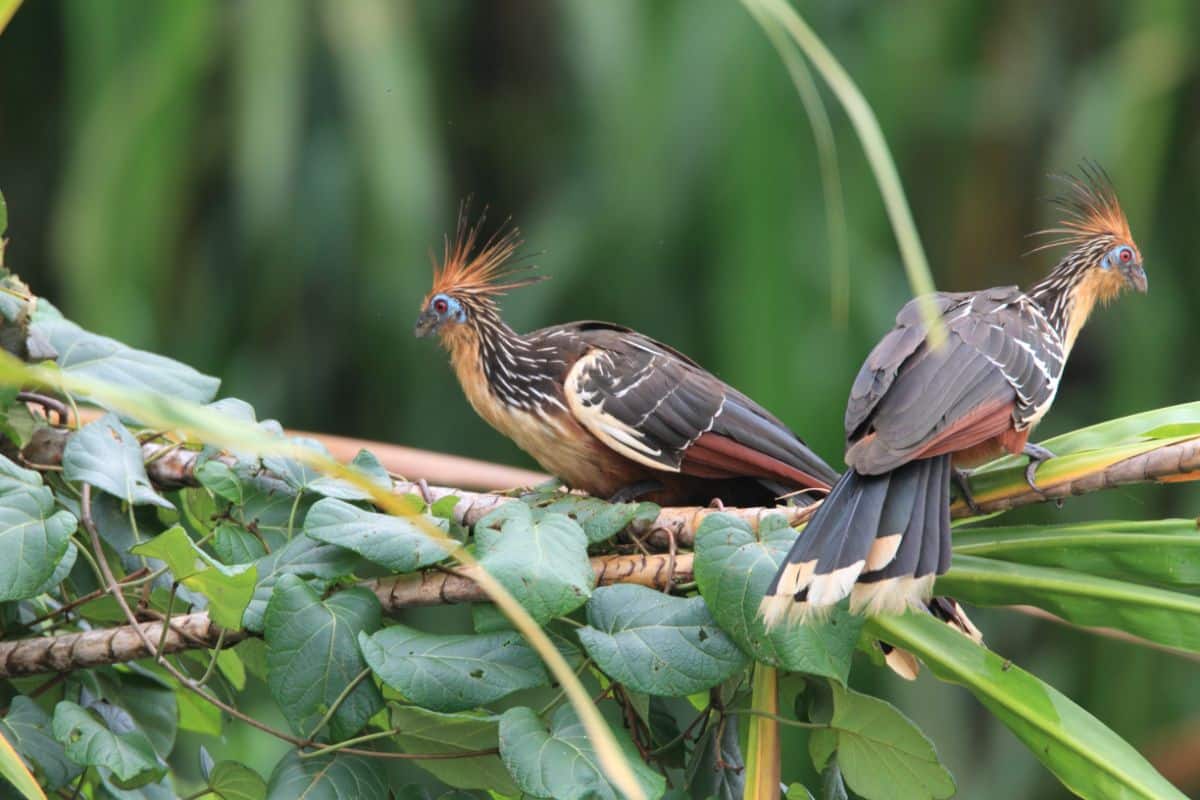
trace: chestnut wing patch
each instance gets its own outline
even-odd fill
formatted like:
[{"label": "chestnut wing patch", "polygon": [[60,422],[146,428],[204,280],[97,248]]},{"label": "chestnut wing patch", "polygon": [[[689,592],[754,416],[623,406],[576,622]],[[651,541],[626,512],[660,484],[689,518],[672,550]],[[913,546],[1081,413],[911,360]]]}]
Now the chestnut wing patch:
[{"label": "chestnut wing patch", "polygon": [[654,469],[708,478],[752,477],[777,479],[788,485],[824,487],[837,475],[780,421],[752,401],[689,360],[646,337],[628,332],[586,331],[591,348],[578,359],[568,373],[565,384],[566,403],[577,421],[606,445],[630,459]]},{"label": "chestnut wing patch", "polygon": [[1051,402],[1062,370],[1061,345],[1036,305],[1013,286],[967,295],[942,295],[938,298],[949,337],[942,347],[935,349],[928,344],[915,302],[905,307],[897,318],[897,327],[884,338],[868,358],[856,380],[847,412],[847,461],[865,474],[878,474],[917,458],[969,449],[1014,428],[1032,424]]}]

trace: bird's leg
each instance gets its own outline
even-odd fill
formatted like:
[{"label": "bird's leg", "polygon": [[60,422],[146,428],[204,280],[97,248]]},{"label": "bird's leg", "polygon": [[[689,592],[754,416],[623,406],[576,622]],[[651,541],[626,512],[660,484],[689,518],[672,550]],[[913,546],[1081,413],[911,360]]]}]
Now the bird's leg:
[{"label": "bird's leg", "polygon": [[1025,479],[1030,488],[1039,494],[1044,495],[1041,489],[1036,485],[1035,478],[1036,470],[1040,463],[1051,458],[1055,457],[1055,454],[1046,448],[1032,443],[1026,443],[1022,453],[1030,458],[1029,464],[1027,466],[1025,472]]},{"label": "bird's leg", "polygon": [[663,490],[665,487],[659,480],[647,479],[628,484],[615,492],[607,499],[611,503],[626,503],[635,501],[640,497],[652,492]]},{"label": "bird's leg", "polygon": [[959,491],[965,503],[973,515],[981,515],[983,512],[975,500],[969,484],[970,471],[958,468],[952,468],[951,474],[953,482]]}]

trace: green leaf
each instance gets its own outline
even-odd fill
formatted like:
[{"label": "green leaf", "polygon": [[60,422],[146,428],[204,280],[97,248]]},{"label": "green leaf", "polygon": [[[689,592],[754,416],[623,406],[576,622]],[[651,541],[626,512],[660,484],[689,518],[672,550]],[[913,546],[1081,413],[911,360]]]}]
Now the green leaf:
[{"label": "green leaf", "polygon": [[245,496],[245,501],[240,505],[229,504],[226,509],[230,519],[248,531],[252,529],[271,551],[280,549],[295,538],[305,538],[299,535],[306,513],[314,501],[312,495],[300,495],[284,482],[264,475],[255,475],[239,466],[237,471]]},{"label": "green leaf", "polygon": [[[570,705],[562,705],[553,714],[549,732],[532,709],[522,707],[510,708],[500,719],[500,749],[503,762],[523,792],[534,797],[558,800],[620,800],[621,795],[606,779],[593,745]],[[666,787],[665,779],[639,758],[624,730],[617,729],[613,732],[629,756],[629,763],[646,796],[654,798],[661,796]]]},{"label": "green leaf", "polygon": [[383,681],[417,705],[436,711],[460,711],[484,705],[519,690],[547,685],[547,676],[537,655],[515,632],[481,635],[431,635],[399,624],[368,636],[360,633],[359,642],[367,663]]},{"label": "green leaf", "polygon": [[63,474],[68,480],[88,483],[126,502],[134,504],[152,504],[171,509],[173,505],[155,491],[151,485],[144,466],[141,446],[115,415],[110,413],[85,426],[69,438],[63,454]]},{"label": "green leaf", "polygon": [[118,729],[110,717],[132,722],[149,740],[155,752],[164,760],[173,750],[178,728],[178,706],[173,688],[152,674],[133,671],[119,671],[111,666],[92,671],[105,702],[82,703],[101,714],[109,723],[109,728]]},{"label": "green leaf", "polygon": [[244,613],[255,590],[257,579],[257,568],[253,565],[227,566],[217,561],[196,545],[181,526],[175,525],[152,540],[132,548],[132,553],[162,560],[169,568],[175,580],[207,598],[210,617],[221,627],[232,630],[240,629]]},{"label": "green leaf", "polygon": [[[342,479],[323,475],[304,463],[280,456],[270,456],[263,459],[264,466],[296,491],[309,491],[329,497],[345,500],[366,500],[371,497],[366,491]],[[351,464],[362,471],[371,482],[383,489],[391,491],[392,483],[386,470],[374,455],[365,450],[360,450]],[[293,444],[310,449],[330,457],[328,449],[319,440],[303,437],[297,437],[290,440]]]},{"label": "green leaf", "polygon": [[[297,734],[308,735],[350,683],[365,667],[357,642],[358,633],[376,631],[380,624],[380,606],[375,596],[365,589],[357,588],[340,592],[323,602],[314,590],[294,575],[284,575],[278,579],[267,608],[264,635],[267,647],[268,685],[279,706]],[[336,741],[354,736],[371,717],[383,707],[382,697],[372,680],[363,680],[352,690],[317,737]]]},{"label": "green leaf", "polygon": [[[357,486],[342,479],[323,475],[308,483],[306,488],[310,491],[332,498],[347,500],[370,500],[370,494]],[[381,488],[390,491],[393,483],[386,469],[373,454],[362,448],[350,463],[365,474],[372,483]]]},{"label": "green leaf", "polygon": [[690,796],[699,800],[742,800],[745,786],[745,762],[740,748],[737,719],[730,716],[719,723],[710,724],[697,742],[687,766],[686,784],[690,792]]},{"label": "green leaf", "polygon": [[535,522],[530,508],[522,503],[507,503],[487,515],[475,527],[476,554],[481,565],[515,597],[540,625],[554,617],[568,613],[587,601],[596,580],[587,553],[587,538],[577,523],[562,514],[548,514]]},{"label": "green leaf", "polygon": [[131,724],[125,724],[114,730],[102,723],[89,711],[70,701],[60,701],[55,708],[52,725],[54,738],[63,745],[68,758],[80,765],[103,767],[111,770],[115,779],[122,788],[132,788],[157,781],[165,772],[165,765],[160,762],[146,735]]},{"label": "green leaf", "polygon": [[184,364],[156,354],[131,348],[113,339],[88,332],[66,319],[44,299],[39,299],[30,329],[44,336],[58,353],[57,364],[65,373],[100,380],[125,388],[144,391],[196,403],[207,403],[215,396],[219,386],[219,379],[203,374]]},{"label": "green leaf", "polygon": [[208,778],[208,787],[220,796],[221,800],[264,800],[267,793],[267,785],[258,773],[243,764],[231,761],[222,761],[213,766]]},{"label": "green leaf", "polygon": [[1058,525],[971,528],[956,529],[954,535],[954,553],[1041,566],[1069,568],[1082,573],[1189,591],[1200,590],[1200,532],[1194,519],[1169,519],[1158,521],[1113,521]]},{"label": "green leaf", "polygon": [[253,562],[265,556],[267,551],[260,539],[235,522],[221,521],[214,530],[211,545],[223,563],[232,565]]},{"label": "green leaf", "polygon": [[766,631],[758,612],[759,602],[797,536],[782,516],[772,515],[761,521],[757,537],[748,524],[728,514],[713,514],[705,518],[695,536],[695,575],[700,592],[720,627],[747,653],[757,661],[789,670],[821,675],[845,683],[862,624],[860,617],[835,609],[828,620]]},{"label": "green leaf", "polygon": [[875,617],[868,625],[872,635],[917,655],[939,679],[966,687],[1023,742],[1038,759],[1074,794],[1092,800],[1112,798],[1139,798],[1159,800],[1183,800],[1184,795],[1168,783],[1132,746],[1071,700],[1033,676],[926,614]]},{"label": "green leaf", "polygon": [[1024,565],[956,554],[953,558],[950,572],[938,579],[936,589],[938,593],[951,595],[965,602],[981,605],[1009,605],[1025,603],[1038,606],[1080,625],[1113,627],[1165,645],[1200,652],[1200,597],[1056,568]]},{"label": "green leaf", "polygon": [[596,589],[587,606],[589,626],[577,630],[581,643],[603,672],[635,691],[662,696],[684,696],[702,691],[720,683],[745,665],[747,659],[737,646],[716,624],[701,597],[684,598],[672,597],[644,586],[620,584]]},{"label": "green leaf", "polygon": [[17,466],[0,455],[0,550],[8,556],[0,561],[0,603],[33,597],[45,590],[49,580],[55,575],[70,546],[70,539],[77,526],[76,518],[66,510],[57,510],[52,490],[41,485],[41,476]]},{"label": "green leaf", "polygon": [[555,499],[540,508],[547,513],[559,513],[567,515],[580,524],[589,542],[594,544],[608,539],[625,529],[635,519],[649,521],[656,519],[660,509],[656,504],[647,502],[611,503],[599,498],[568,495],[556,492]]},{"label": "green leaf", "polygon": [[[882,700],[844,688],[835,681],[830,681],[833,694],[833,711],[828,730],[836,739],[837,763],[848,787],[866,800],[886,800],[897,797],[915,800],[940,800],[955,794],[955,781],[941,764],[933,745],[913,723],[892,705]],[[817,769],[825,769],[825,763],[816,763]]]},{"label": "green leaf", "polygon": [[51,736],[51,718],[31,699],[21,694],[13,698],[8,714],[0,723],[0,731],[29,767],[44,779],[45,789],[52,792],[66,785],[80,774],[82,767],[67,758],[63,746]]},{"label": "green leaf", "polygon": [[[309,510],[304,523],[304,534],[320,541],[346,548],[397,573],[411,572],[442,560],[449,554],[446,546],[432,538],[411,519],[363,510],[339,499],[327,498],[319,501]],[[424,523],[445,533],[448,529],[448,522],[423,514]]]},{"label": "green leaf", "polygon": [[[1099,423],[1044,440],[1041,444],[1049,449],[1059,457],[1091,450],[1100,450],[1143,442],[1150,438],[1165,438],[1173,434],[1157,435],[1176,425],[1192,426],[1200,422],[1200,401],[1196,401],[1147,411]],[[1006,456],[983,465],[980,470],[999,470],[1025,464],[1027,459],[1022,456]]]},{"label": "green leaf", "polygon": [[73,541],[69,541],[66,552],[55,568],[53,572],[40,587],[29,596],[34,597],[56,590],[60,584],[67,578],[73,569],[78,556],[78,548]]},{"label": "green leaf", "polygon": [[258,583],[243,617],[243,624],[247,629],[258,632],[262,630],[265,611],[277,581],[285,574],[320,579],[309,582],[323,590],[327,585],[327,581],[342,577],[351,573],[356,562],[354,554],[339,547],[319,543],[307,536],[299,536],[280,549],[274,551],[257,562]]},{"label": "green leaf", "polygon": [[[403,751],[411,753],[460,753],[497,748],[500,717],[470,712],[447,714],[430,711],[413,706],[392,706],[391,723],[398,731],[395,741]],[[463,789],[488,789],[506,796],[518,796],[519,791],[496,753],[468,758],[421,760],[414,762],[448,785]]]},{"label": "green leaf", "polygon": [[244,502],[244,493],[241,483],[233,469],[221,461],[209,459],[204,461],[194,469],[195,476],[203,486],[219,496],[235,504],[240,504]]},{"label": "green leaf", "polygon": [[266,792],[267,800],[350,800],[382,798],[389,797],[386,773],[381,762],[376,759],[339,753],[303,759],[294,751],[290,751],[278,762],[270,778]]}]

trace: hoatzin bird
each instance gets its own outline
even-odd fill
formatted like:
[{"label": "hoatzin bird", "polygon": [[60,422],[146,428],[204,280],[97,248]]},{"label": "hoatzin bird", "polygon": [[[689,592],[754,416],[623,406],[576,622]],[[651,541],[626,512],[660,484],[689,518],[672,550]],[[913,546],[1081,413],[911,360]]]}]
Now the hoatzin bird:
[{"label": "hoatzin bird", "polygon": [[436,333],[447,350],[464,392],[477,413],[568,486],[601,497],[645,497],[664,504],[706,503],[715,498],[740,505],[768,504],[781,495],[799,490],[827,490],[838,474],[775,416],[674,349],[620,325],[594,321],[574,322],[518,335],[500,318],[496,297],[540,278],[520,275],[509,263],[521,240],[515,228],[480,241],[480,224],[470,226],[460,217],[456,239],[446,243],[442,261],[415,325],[418,338]]},{"label": "hoatzin bird", "polygon": [[762,602],[761,612],[768,626],[821,612],[849,595],[851,610],[860,613],[900,613],[908,607],[924,608],[936,577],[948,569],[951,552],[949,507],[950,484],[957,467],[974,465],[1006,452],[1030,456],[1026,477],[1033,489],[1036,464],[1053,454],[1027,442],[1031,430],[1052,405],[1069,352],[1093,309],[1130,287],[1144,293],[1148,286],[1141,256],[1110,182],[1099,166],[1084,164],[1081,179],[1067,178],[1067,193],[1056,201],[1067,214],[1060,227],[1045,231],[1062,237],[1040,248],[1064,245],[1071,247],[1049,275],[1025,292],[1011,286],[966,293],[938,293],[933,297],[947,336],[940,348],[931,344],[916,300],[899,312],[894,329],[872,350],[854,382],[845,415],[847,470],[818,508],[786,558]]}]

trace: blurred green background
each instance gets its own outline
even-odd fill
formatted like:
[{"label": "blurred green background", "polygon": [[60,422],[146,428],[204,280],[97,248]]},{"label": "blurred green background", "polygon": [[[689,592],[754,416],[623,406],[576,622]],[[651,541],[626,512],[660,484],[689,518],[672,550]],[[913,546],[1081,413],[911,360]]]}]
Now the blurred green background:
[{"label": "blurred green background", "polygon": [[[626,323],[686,351],[775,411],[834,463],[840,462],[842,408],[852,375],[909,294],[890,227],[854,133],[826,91],[839,146],[850,254],[850,316],[834,322],[826,215],[811,130],[781,61],[751,17],[735,2],[495,2],[43,0],[25,3],[0,41],[0,185],[10,206],[9,265],[82,325],[221,375],[225,390],[290,426],[372,438],[516,464],[532,463],[471,413],[436,345],[412,339],[411,327],[430,276],[429,252],[454,225],[459,200],[470,194],[498,220],[511,214],[550,281],[506,299],[505,314],[518,330],[585,317]],[[1110,170],[1145,257],[1151,291],[1099,314],[1076,348],[1059,401],[1039,433],[1048,435],[1119,415],[1200,398],[1195,310],[1200,302],[1200,277],[1194,265],[1200,188],[1200,7],[1192,2],[840,2],[806,3],[800,9],[860,84],[891,144],[940,289],[1032,282],[1050,267],[1051,255],[1026,256],[1029,232],[1052,221],[1047,174],[1095,157]],[[1187,791],[1200,793],[1200,664],[999,611],[976,614],[993,648],[1050,681],[1148,753]],[[910,686],[864,665],[854,679],[906,709],[936,742],[966,798],[1058,798],[1066,793],[968,694],[926,678]],[[1147,486],[1010,515],[1011,521],[1195,516],[1200,510],[1196,488]]]}]

